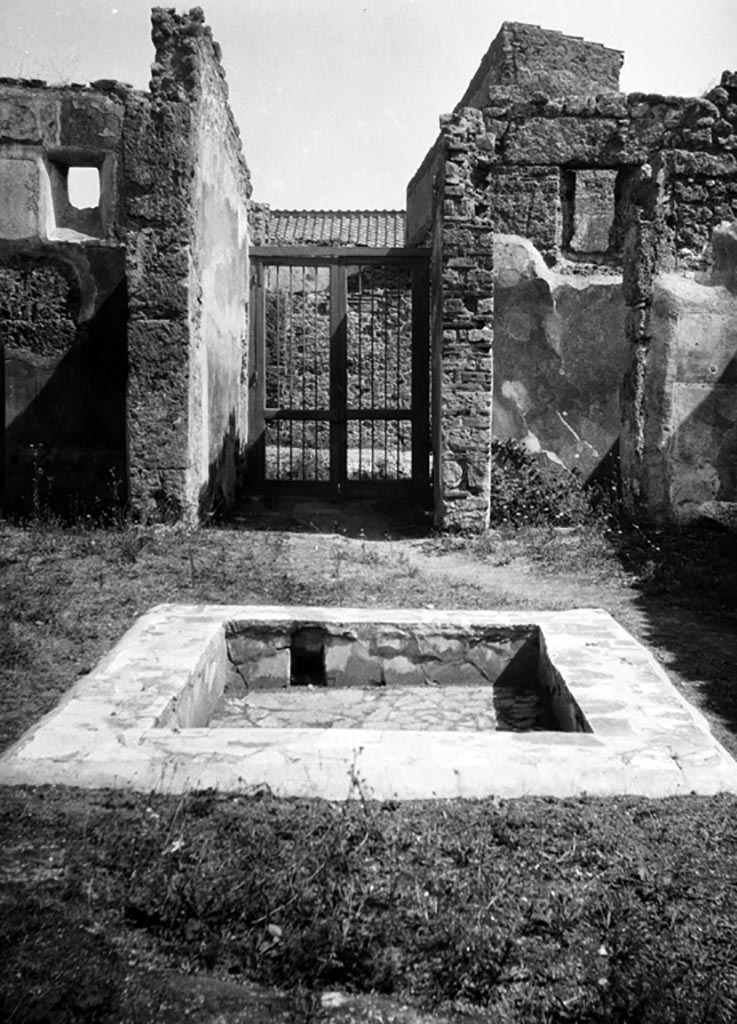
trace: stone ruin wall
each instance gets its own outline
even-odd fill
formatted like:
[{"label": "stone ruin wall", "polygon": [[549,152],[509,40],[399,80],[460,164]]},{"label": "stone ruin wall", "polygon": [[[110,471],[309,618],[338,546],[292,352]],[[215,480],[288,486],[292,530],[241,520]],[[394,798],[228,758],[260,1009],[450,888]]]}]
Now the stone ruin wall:
[{"label": "stone ruin wall", "polygon": [[624,387],[622,469],[632,507],[658,520],[692,517],[704,501],[737,502],[737,192],[737,75],[724,73],[721,84],[704,99],[668,104],[669,126],[664,147],[642,168],[633,199],[626,249],[624,290],[628,309],[627,333],[632,352]]},{"label": "stone ruin wall", "polygon": [[[737,217],[735,76],[725,73],[720,87],[701,100],[614,92],[622,54],[553,33],[523,26],[505,25],[465,96],[480,106],[461,106],[441,120],[441,135],[408,187],[408,245],[433,241],[435,398],[436,520],[451,528],[482,528],[488,515],[491,436],[515,438],[589,477],[619,440],[626,500],[641,514],[661,520],[689,518],[707,500],[735,501],[736,347],[732,232],[717,231],[717,271],[709,267],[712,231]],[[545,62],[537,90],[532,56]],[[592,47],[593,61],[579,62],[581,47]],[[598,90],[592,94],[591,69],[603,76]],[[485,383],[492,374],[493,339],[493,408]],[[581,82],[575,82],[576,67],[587,68]]]},{"label": "stone ruin wall", "polygon": [[[737,259],[734,223],[737,206],[737,76],[729,74],[702,100],[618,93],[621,53],[557,33],[506,23],[454,113],[441,119],[441,135],[408,188],[408,244],[432,246],[433,419],[436,522],[450,528],[483,528],[489,516],[491,437],[517,437],[566,466],[590,474],[619,440],[626,499],[632,507],[655,519],[689,518],[704,500],[736,500],[737,402]],[[156,57],[149,94],[107,80],[85,87],[47,88],[42,82],[0,82],[0,297],[6,426],[2,456],[6,507],[62,493],[71,502],[127,496],[138,513],[194,517],[232,500],[241,451],[248,442],[248,226],[250,186],[216,45],[197,8],[185,16],[155,8],[152,23]],[[99,168],[102,194],[96,211],[76,211],[69,202],[65,176],[76,165]],[[48,493],[34,496],[40,478]]]},{"label": "stone ruin wall", "polygon": [[247,218],[250,181],[228,100],[219,50],[198,8],[179,16],[166,9],[154,9],[152,16],[155,57],[149,94],[133,97],[125,134],[124,175],[127,191],[126,248],[130,303],[128,338],[130,371],[128,388],[129,464],[132,506],[175,517],[205,515],[216,505],[229,505],[234,497],[237,460],[246,435],[247,391],[243,361],[247,335],[248,261]]},{"label": "stone ruin wall", "polygon": [[[0,382],[5,401],[5,427],[1,452],[3,505],[10,510],[29,507],[62,494],[85,505],[92,495],[109,500],[125,485],[125,440],[126,318],[125,252],[119,228],[121,221],[119,166],[126,101],[114,90],[101,86],[47,89],[39,82],[16,83],[3,80],[0,84],[0,326],[3,350]],[[67,187],[69,167],[99,167],[102,196],[97,210],[77,211],[69,203]]]},{"label": "stone ruin wall", "polygon": [[[214,505],[232,502],[239,449],[245,444],[247,409],[244,356],[247,332],[248,260],[247,213],[250,182],[230,108],[218,50],[198,8],[186,15],[155,8],[152,17],[156,57],[149,94],[109,81],[88,87],[46,88],[43,83],[0,82],[0,273],[3,285],[0,312],[5,351],[6,432],[4,453],[5,505],[28,508],[40,458],[51,503],[86,507],[96,499],[128,497],[134,512],[179,518],[207,514]],[[67,202],[65,167],[95,165],[101,170],[101,199],[98,211],[77,211]]]},{"label": "stone ruin wall", "polygon": [[603,45],[524,23],[505,22],[485,55],[462,98],[456,106],[456,110],[471,107],[481,109],[487,105],[490,87],[501,87],[513,90],[521,98],[533,91],[557,94],[595,94],[601,92],[617,92],[619,88],[619,75],[623,60],[622,52],[608,48]]}]

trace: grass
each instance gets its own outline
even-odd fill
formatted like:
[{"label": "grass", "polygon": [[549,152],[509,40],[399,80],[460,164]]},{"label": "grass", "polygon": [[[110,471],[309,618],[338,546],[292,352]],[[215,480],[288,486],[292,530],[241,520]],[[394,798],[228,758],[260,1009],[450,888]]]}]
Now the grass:
[{"label": "grass", "polygon": [[[413,804],[376,803],[363,799],[360,778],[354,778],[353,799],[345,804],[199,793],[182,798],[24,787],[0,792],[1,846],[0,1017],[18,1022],[143,1022],[191,1019],[192,1005],[209,1006],[214,994],[188,988],[206,978],[237,1002],[251,983],[289,992],[291,1020],[315,1020],[324,989],[379,993],[430,1013],[473,1013],[498,1022],[714,1024],[737,1020],[736,798],[468,801]],[[78,675],[88,670],[142,611],[161,601],[461,607],[504,602],[480,580],[459,581],[422,571],[399,542],[378,545],[366,540],[167,527],[69,528],[38,520],[24,529],[0,523],[0,725],[5,746],[53,706]],[[531,569],[531,598],[540,598],[537,582],[572,578],[616,585],[633,600],[684,605],[722,615],[734,609],[737,556],[729,536],[695,529],[658,533],[549,530],[499,530],[477,539],[435,539],[430,548],[494,566]]]},{"label": "grass", "polygon": [[[433,1011],[483,1013],[498,1022],[549,1021],[721,1024],[735,1020],[737,982],[737,905],[733,853],[737,830],[734,799],[491,801],[407,805],[276,800],[265,794],[248,798],[202,793],[180,799],[20,790],[6,796],[2,804],[4,834],[25,851],[25,874],[5,898],[2,944],[6,976],[1,1005],[6,1020],[137,1020],[134,1007],[162,968],[255,981],[300,992],[307,1016],[324,988],[384,993]],[[74,951],[82,940],[84,959]]]}]

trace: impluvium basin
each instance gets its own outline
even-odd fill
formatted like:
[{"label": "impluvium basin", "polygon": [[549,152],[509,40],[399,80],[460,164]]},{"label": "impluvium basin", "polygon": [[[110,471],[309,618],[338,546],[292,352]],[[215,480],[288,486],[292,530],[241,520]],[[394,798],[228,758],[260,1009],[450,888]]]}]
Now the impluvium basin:
[{"label": "impluvium basin", "polygon": [[[545,612],[160,605],[141,617],[90,674],[79,680],[55,710],[33,727],[0,760],[0,784],[59,784],[170,792],[212,788],[233,793],[267,788],[278,795],[344,799],[360,788],[365,798],[420,799],[540,794],[552,796],[737,792],[737,764],[711,734],[705,718],[681,697],[650,653],[605,612],[597,609]],[[532,715],[515,713],[515,696],[537,702]]]}]

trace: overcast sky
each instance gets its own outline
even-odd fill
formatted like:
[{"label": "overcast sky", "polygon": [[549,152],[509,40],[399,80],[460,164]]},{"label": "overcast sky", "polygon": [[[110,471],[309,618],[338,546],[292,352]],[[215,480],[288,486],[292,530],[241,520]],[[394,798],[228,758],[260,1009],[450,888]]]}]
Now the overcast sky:
[{"label": "overcast sky", "polygon": [[[577,35],[625,51],[622,90],[698,95],[717,82],[723,69],[737,70],[737,0],[371,0],[202,0],[205,16],[222,48],[231,101],[252,175],[255,198],[276,208],[349,209],[404,208],[406,184],[437,135],[439,115],[453,109],[504,19],[527,22]],[[0,76],[42,77],[49,81],[86,82],[99,78],[116,78],[146,89],[153,55],[149,22],[151,2],[139,0],[0,0]],[[194,4],[176,5],[181,12]]]}]

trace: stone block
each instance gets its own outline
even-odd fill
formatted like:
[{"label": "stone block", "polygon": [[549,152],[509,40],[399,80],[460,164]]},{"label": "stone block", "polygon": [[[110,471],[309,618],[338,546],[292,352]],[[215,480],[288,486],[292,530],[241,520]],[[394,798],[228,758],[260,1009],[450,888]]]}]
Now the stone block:
[{"label": "stone block", "polygon": [[442,480],[444,489],[455,489],[460,486],[463,478],[463,468],[458,462],[451,459],[444,459],[442,466]]},{"label": "stone block", "polygon": [[424,659],[432,658],[440,662],[446,662],[460,659],[465,655],[467,644],[464,638],[444,635],[440,632],[433,633],[419,634],[417,638],[419,655]]},{"label": "stone block", "polygon": [[625,145],[620,124],[614,119],[584,119],[563,117],[554,119],[535,118],[513,125],[503,143],[505,162],[524,165],[543,165],[577,163],[592,166],[606,166],[624,155]]},{"label": "stone block", "polygon": [[42,93],[24,95],[19,89],[13,89],[0,96],[0,138],[17,143],[30,143],[52,145],[56,143],[57,109],[56,101]]},{"label": "stone block", "polygon": [[371,656],[363,642],[342,637],[330,637],[325,644],[325,675],[328,687],[363,687],[381,685],[383,681],[382,660]]},{"label": "stone block", "polygon": [[118,144],[122,135],[123,113],[123,105],[110,97],[97,95],[93,93],[72,93],[64,96],[61,108],[61,121],[60,142],[62,146],[78,149],[101,150],[114,149]]},{"label": "stone block", "polygon": [[482,686],[489,683],[483,672],[475,665],[465,660],[456,660],[437,664],[426,664],[424,667],[427,681],[436,685],[445,687],[456,686]]},{"label": "stone block", "polygon": [[600,116],[607,117],[624,118],[628,116],[628,108],[626,95],[613,93],[596,96],[596,111]]},{"label": "stone block", "polygon": [[285,634],[281,635],[277,634],[271,635],[267,638],[246,634],[227,636],[227,647],[230,660],[237,664],[244,664],[259,659],[276,650],[281,650],[290,646],[289,637]]},{"label": "stone block", "polygon": [[159,390],[166,389],[172,384],[186,386],[188,375],[187,364],[188,360],[189,340],[187,323],[183,320],[146,320],[131,320],[128,328],[129,356],[132,373],[144,380],[150,381],[151,386]]},{"label": "stone block", "polygon": [[390,659],[399,656],[409,656],[417,651],[416,640],[413,634],[409,632],[390,632],[377,631],[366,637],[371,655],[386,659]]},{"label": "stone block", "polygon": [[384,679],[387,686],[403,685],[408,686],[416,686],[423,685],[426,680],[422,666],[404,656],[397,656],[384,661]]},{"label": "stone block", "polygon": [[288,647],[263,656],[243,666],[241,670],[246,682],[250,689],[264,690],[285,689],[290,685],[291,659]]},{"label": "stone block", "polygon": [[8,239],[34,238],[39,236],[39,166],[36,159],[0,157],[0,237]]}]

